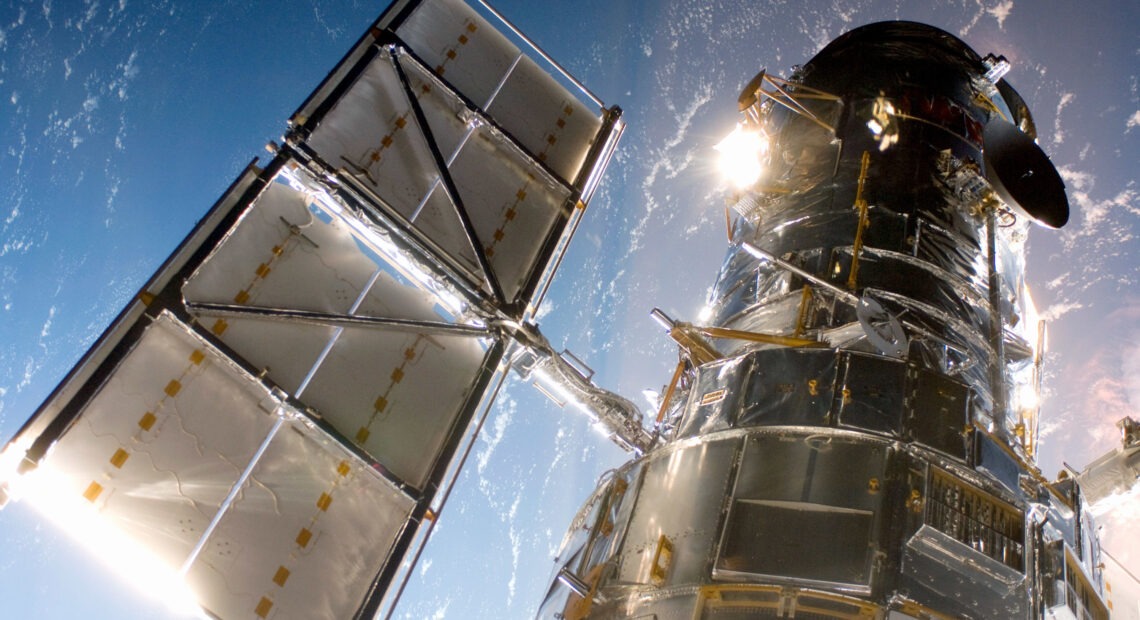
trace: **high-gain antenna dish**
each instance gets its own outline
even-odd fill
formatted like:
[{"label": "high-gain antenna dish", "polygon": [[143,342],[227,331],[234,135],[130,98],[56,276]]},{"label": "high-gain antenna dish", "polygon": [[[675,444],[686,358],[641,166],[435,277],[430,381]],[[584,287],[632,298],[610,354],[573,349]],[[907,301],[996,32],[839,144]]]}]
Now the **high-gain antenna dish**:
[{"label": "high-gain antenna dish", "polygon": [[983,133],[985,176],[999,197],[1019,215],[1027,216],[1042,225],[1052,228],[1061,228],[1069,219],[1069,207],[1062,179],[1044,152],[1031,137],[1009,122],[1002,119],[995,119],[987,123]]}]

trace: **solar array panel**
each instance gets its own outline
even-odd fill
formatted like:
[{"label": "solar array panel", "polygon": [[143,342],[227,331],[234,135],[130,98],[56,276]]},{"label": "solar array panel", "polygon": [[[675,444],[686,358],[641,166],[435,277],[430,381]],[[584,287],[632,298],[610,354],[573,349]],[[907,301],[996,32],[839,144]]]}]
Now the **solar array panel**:
[{"label": "solar array panel", "polygon": [[620,110],[606,109],[542,63],[545,56],[459,0],[400,1],[389,8],[294,116],[284,144],[265,168],[249,167],[5,448],[2,490],[73,521],[89,522],[140,549],[163,570],[180,577],[202,609],[218,618],[372,617],[395,585],[398,569],[455,476],[457,459],[476,437],[478,411],[489,405],[513,340],[510,326],[530,319],[621,133]]}]

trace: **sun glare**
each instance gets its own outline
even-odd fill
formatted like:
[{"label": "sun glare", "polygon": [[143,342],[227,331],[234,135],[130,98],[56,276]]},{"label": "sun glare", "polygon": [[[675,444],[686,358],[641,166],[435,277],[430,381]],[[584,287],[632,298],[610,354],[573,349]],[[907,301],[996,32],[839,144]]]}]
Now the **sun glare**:
[{"label": "sun glare", "polygon": [[720,171],[737,189],[743,189],[757,183],[763,171],[761,159],[768,149],[768,138],[760,131],[737,124],[733,131],[714,148],[720,153]]},{"label": "sun glare", "polygon": [[25,501],[69,535],[90,553],[99,559],[121,579],[148,597],[161,601],[174,613],[186,617],[205,617],[194,595],[176,569],[164,562],[105,518],[92,504],[76,493],[65,477],[45,466],[23,475],[20,487]]}]

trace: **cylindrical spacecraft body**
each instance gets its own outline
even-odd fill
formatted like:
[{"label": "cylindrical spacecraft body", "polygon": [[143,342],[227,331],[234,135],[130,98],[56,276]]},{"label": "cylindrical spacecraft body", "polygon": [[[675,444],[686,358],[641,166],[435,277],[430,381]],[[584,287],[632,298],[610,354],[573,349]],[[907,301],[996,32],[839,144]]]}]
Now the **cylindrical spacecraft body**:
[{"label": "cylindrical spacecraft body", "polygon": [[1033,463],[1042,332],[1024,281],[1024,240],[1032,221],[1059,227],[1067,216],[1063,185],[1034,144],[1034,122],[1019,95],[1000,77],[1002,58],[982,58],[960,40],[936,28],[908,22],[887,22],[860,27],[836,39],[786,80],[759,75],[741,97],[744,129],[764,135],[763,176],[736,196],[732,242],[709,299],[705,325],[674,324],[684,359],[662,405],[656,447],[605,477],[573,523],[558,558],[558,572],[539,614],[543,618],[943,618],[1105,617],[1095,536],[1077,487],[1070,481],[1048,483]]}]

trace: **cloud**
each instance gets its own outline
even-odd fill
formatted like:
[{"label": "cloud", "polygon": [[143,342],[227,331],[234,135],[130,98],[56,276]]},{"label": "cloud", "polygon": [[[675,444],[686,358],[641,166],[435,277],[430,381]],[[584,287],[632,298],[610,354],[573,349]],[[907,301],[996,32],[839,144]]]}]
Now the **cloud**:
[{"label": "cloud", "polygon": [[1099,284],[1110,283],[1118,290],[1128,290],[1140,274],[1136,267],[1134,239],[1140,231],[1140,186],[1129,179],[1120,187],[1103,189],[1097,187],[1097,177],[1091,173],[1075,169],[1070,166],[1060,166],[1058,170],[1067,187],[1073,218],[1070,228],[1062,233],[1062,242],[1067,253],[1083,257],[1072,274],[1065,274],[1047,285],[1050,289],[1076,287],[1067,296],[1083,295]]},{"label": "cloud", "polygon": [[1004,29],[1004,23],[1012,11],[1014,4],[1012,0],[1006,0],[990,8],[986,9],[986,13],[994,17],[998,23],[999,29]]},{"label": "cloud", "polygon": [[[1089,387],[1087,393],[1087,408],[1082,418],[1089,421],[1086,430],[1093,440],[1095,445],[1104,446],[1112,445],[1118,434],[1115,428],[1115,422],[1126,416],[1133,415],[1136,408],[1132,403],[1130,396],[1136,386],[1130,384],[1129,379],[1103,374],[1099,378],[1095,379]],[[1097,364],[1095,371],[1101,373],[1105,371],[1119,373],[1119,369],[1104,369],[1102,365],[1104,360],[1094,360]]]},{"label": "cloud", "polygon": [[108,83],[106,90],[117,97],[120,101],[128,99],[128,85],[138,76],[140,71],[137,63],[138,57],[138,50],[133,50],[126,61],[116,65],[120,73],[119,76]]},{"label": "cloud", "polygon": [[1075,94],[1071,92],[1066,92],[1061,94],[1057,107],[1055,115],[1055,127],[1053,139],[1053,143],[1056,145],[1063,143],[1066,135],[1061,123],[1062,114],[1064,110],[1075,98]]},{"label": "cloud", "polygon": [[978,24],[981,19],[987,15],[996,19],[998,24],[999,29],[1004,29],[1004,24],[1005,20],[1012,12],[1014,5],[1013,0],[1002,0],[989,7],[985,6],[981,0],[975,0],[979,9],[965,26],[959,30],[959,36],[964,37]]},{"label": "cloud", "polygon": [[1086,387],[1075,392],[1075,401],[1067,407],[1059,426],[1048,430],[1058,442],[1065,445],[1062,453],[1075,466],[1081,466],[1109,450],[1120,446],[1119,431],[1115,423],[1126,416],[1140,418],[1140,330],[1135,327],[1140,316],[1140,299],[1126,299],[1119,308],[1107,315],[1101,322],[1107,332],[1114,334],[1113,338],[1100,344],[1087,359],[1071,366],[1063,371],[1071,384]]},{"label": "cloud", "polygon": [[1051,470],[1064,462],[1078,470],[1108,451],[1118,448],[1120,443],[1117,421],[1126,416],[1137,417],[1140,410],[1140,330],[1137,326],[1140,315],[1140,298],[1128,297],[1119,300],[1117,308],[1110,313],[1098,312],[1094,304],[1081,310],[1090,315],[1083,319],[1095,325],[1087,330],[1086,346],[1066,350],[1050,355],[1049,372],[1052,382],[1063,381],[1064,387],[1060,394],[1048,388],[1045,395],[1050,412],[1040,420],[1038,462]]},{"label": "cloud", "polygon": [[50,331],[57,309],[54,305],[49,308],[48,317],[41,328],[40,337],[40,345],[46,352],[46,338],[50,335]]},{"label": "cloud", "polygon": [[[1084,216],[1084,224],[1085,228],[1093,227],[1103,222],[1117,222],[1120,218],[1110,216],[1110,212],[1117,208],[1130,212],[1135,215],[1140,213],[1140,207],[1135,206],[1138,196],[1136,189],[1128,187],[1121,190],[1112,197],[1101,200],[1094,199],[1088,193],[1081,191],[1074,191],[1072,195]],[[1082,233],[1091,232],[1082,229]]]},{"label": "cloud", "polygon": [[1140,333],[1134,331],[1123,346],[1121,353],[1120,367],[1123,387],[1126,395],[1128,408],[1121,413],[1140,419],[1138,412],[1140,408]]},{"label": "cloud", "polygon": [[[485,428],[479,435],[481,446],[476,456],[477,470],[481,476],[487,468],[496,449],[506,435],[517,409],[517,403],[513,398],[501,397],[495,413],[490,430]],[[512,382],[519,387],[523,387],[516,382]]]},{"label": "cloud", "polygon": [[1140,127],[1140,110],[1136,110],[1133,114],[1129,116],[1126,122],[1126,129],[1125,133],[1129,133],[1133,128]]},{"label": "cloud", "polygon": [[447,617],[447,613],[449,609],[451,603],[451,599],[449,598],[430,616],[432,620],[442,620]]},{"label": "cloud", "polygon": [[1083,308],[1085,305],[1079,302],[1067,301],[1063,301],[1052,305],[1040,314],[1039,318],[1048,322],[1052,322],[1069,313]]}]

